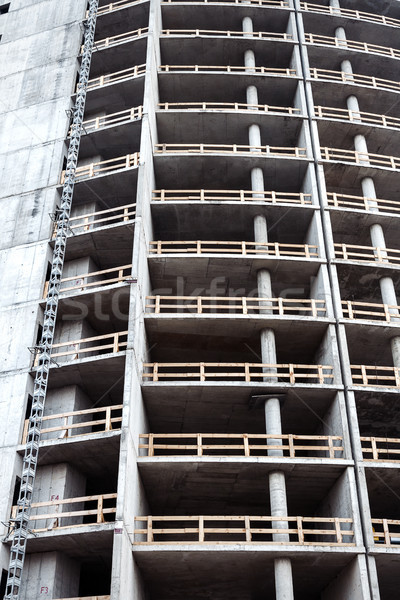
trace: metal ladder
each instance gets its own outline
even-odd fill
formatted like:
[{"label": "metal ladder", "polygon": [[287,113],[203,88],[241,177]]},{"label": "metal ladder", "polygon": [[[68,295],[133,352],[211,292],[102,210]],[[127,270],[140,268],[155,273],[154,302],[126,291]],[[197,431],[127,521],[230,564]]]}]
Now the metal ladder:
[{"label": "metal ladder", "polygon": [[99,0],[90,0],[85,24],[84,42],[81,65],[72,122],[65,177],[59,209],[56,214],[56,234],[48,292],[44,316],[42,336],[38,347],[39,357],[35,375],[33,399],[24,458],[19,496],[17,504],[18,508],[17,515],[9,522],[9,535],[11,539],[10,560],[4,600],[19,600],[20,590],[25,556],[32,499],[37,466],[41,428],[51,360],[51,352],[55,328],[61,277],[64,261],[71,208],[86,99],[86,94],[93,48]]}]

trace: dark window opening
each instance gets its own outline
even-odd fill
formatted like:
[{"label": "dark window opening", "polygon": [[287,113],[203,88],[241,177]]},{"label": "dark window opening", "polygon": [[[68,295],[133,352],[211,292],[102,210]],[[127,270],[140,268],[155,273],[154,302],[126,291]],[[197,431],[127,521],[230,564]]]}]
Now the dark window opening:
[{"label": "dark window opening", "polygon": [[[29,418],[31,414],[32,405],[33,399],[31,395],[28,395],[27,404],[26,406],[25,419],[29,419]],[[1,599],[1,595],[0,597]]]},{"label": "dark window opening", "polygon": [[0,14],[5,14],[9,12],[10,3],[8,3],[0,6]]},{"label": "dark window opening", "polygon": [[40,341],[41,341],[43,328],[41,324],[38,325],[38,330],[36,340],[36,345],[39,345]]},{"label": "dark window opening", "polygon": [[14,488],[12,503],[12,506],[15,506],[17,504],[19,496],[21,480],[21,478],[17,476]]},{"label": "dark window opening", "polygon": [[3,569],[2,571],[0,583],[0,598],[3,598],[6,592],[6,585],[8,573],[7,571]]}]

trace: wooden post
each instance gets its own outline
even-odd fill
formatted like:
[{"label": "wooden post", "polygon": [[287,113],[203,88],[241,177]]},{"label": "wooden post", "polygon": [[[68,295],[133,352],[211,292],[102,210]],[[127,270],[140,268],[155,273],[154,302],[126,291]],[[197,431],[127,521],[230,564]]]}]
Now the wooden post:
[{"label": "wooden post", "polygon": [[152,518],[153,517],[149,516],[147,518],[147,542],[152,542],[154,541],[153,532],[152,522]]},{"label": "wooden post", "polygon": [[197,456],[203,456],[202,441],[202,436],[201,434],[197,434]]},{"label": "wooden post", "polygon": [[112,430],[111,413],[111,408],[110,406],[106,408],[106,415],[105,422],[106,420],[105,427],[105,431],[107,432]]},{"label": "wooden post", "polygon": [[203,516],[199,516],[199,542],[202,543],[205,541],[204,524],[204,518]]},{"label": "wooden post", "polygon": [[243,434],[243,438],[244,452],[245,457],[250,457],[249,439],[248,434]]},{"label": "wooden post", "polygon": [[103,496],[99,496],[98,498],[97,515],[97,523],[104,523],[105,521],[103,511]]},{"label": "wooden post", "polygon": [[148,437],[148,456],[150,457],[154,457],[154,434],[150,433]]}]

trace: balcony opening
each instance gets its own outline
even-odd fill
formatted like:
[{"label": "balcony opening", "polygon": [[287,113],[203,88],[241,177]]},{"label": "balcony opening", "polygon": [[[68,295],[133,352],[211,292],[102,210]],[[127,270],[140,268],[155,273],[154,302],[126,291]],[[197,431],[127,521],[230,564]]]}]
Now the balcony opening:
[{"label": "balcony opening", "polygon": [[21,482],[21,478],[18,476],[17,475],[15,482],[14,491],[13,493],[12,506],[16,506],[18,501],[20,489]]},{"label": "balcony opening", "polygon": [[6,585],[8,573],[7,571],[3,569],[2,571],[0,583],[0,597],[3,598],[6,592]]},{"label": "balcony opening", "polygon": [[9,12],[10,3],[5,3],[7,4],[0,5],[0,15],[3,14],[5,14]]}]

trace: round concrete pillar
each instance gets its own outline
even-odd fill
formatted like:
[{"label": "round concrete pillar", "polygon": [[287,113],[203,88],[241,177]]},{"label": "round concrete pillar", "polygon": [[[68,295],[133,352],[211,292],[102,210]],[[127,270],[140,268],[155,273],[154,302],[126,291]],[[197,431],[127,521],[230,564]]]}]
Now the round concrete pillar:
[{"label": "round concrete pillar", "polygon": [[378,212],[379,210],[377,202],[375,201],[377,196],[373,179],[370,177],[366,177],[361,181],[361,185],[363,194],[368,200],[368,204],[370,208],[371,212]]},{"label": "round concrete pillar", "polygon": [[275,582],[276,600],[294,600],[293,582],[291,562],[290,559],[284,558],[278,558],[274,560]]},{"label": "round concrete pillar", "polygon": [[[281,410],[279,398],[269,398],[265,403],[265,415],[266,433],[269,435],[282,435],[281,416]],[[283,450],[279,449],[268,449],[268,456],[276,456],[283,457]],[[282,446],[282,438],[268,438],[268,445]]]},{"label": "round concrete pillar", "polygon": [[264,178],[262,169],[258,167],[251,169],[251,186],[253,193],[252,195],[254,199],[258,198],[263,199],[264,197],[264,193],[257,196],[256,192],[264,192]]},{"label": "round concrete pillar", "polygon": [[253,31],[253,23],[251,18],[249,17],[244,17],[242,20],[242,31],[245,33],[252,33]]},{"label": "round concrete pillar", "polygon": [[397,336],[391,339],[391,348],[393,361],[393,365],[396,367],[400,367],[400,336]]},{"label": "round concrete pillar", "polygon": [[255,110],[257,105],[259,104],[258,97],[258,91],[256,87],[256,86],[251,85],[253,86],[248,86],[246,90],[246,100],[248,105],[253,105],[248,107],[251,110]]},{"label": "round concrete pillar", "polygon": [[335,37],[340,40],[346,41],[346,36],[345,29],[342,27],[337,27],[335,31]]},{"label": "round concrete pillar", "polygon": [[261,145],[261,133],[260,128],[258,124],[251,124],[249,127],[249,145],[252,146],[260,147]]},{"label": "round concrete pillar", "polygon": [[355,150],[359,153],[358,160],[359,158],[359,164],[369,166],[368,149],[366,141],[365,136],[359,134],[354,137],[354,142]]},{"label": "round concrete pillar", "polygon": [[351,74],[353,74],[353,71],[351,63],[349,60],[345,59],[341,64],[341,70],[346,73]]},{"label": "round concrete pillar", "polygon": [[244,54],[244,62],[246,67],[253,68],[255,67],[255,56],[253,51],[249,49],[250,50],[246,50]]},{"label": "round concrete pillar", "polygon": [[339,0],[330,0],[329,4],[331,7],[340,9],[340,5]]}]

